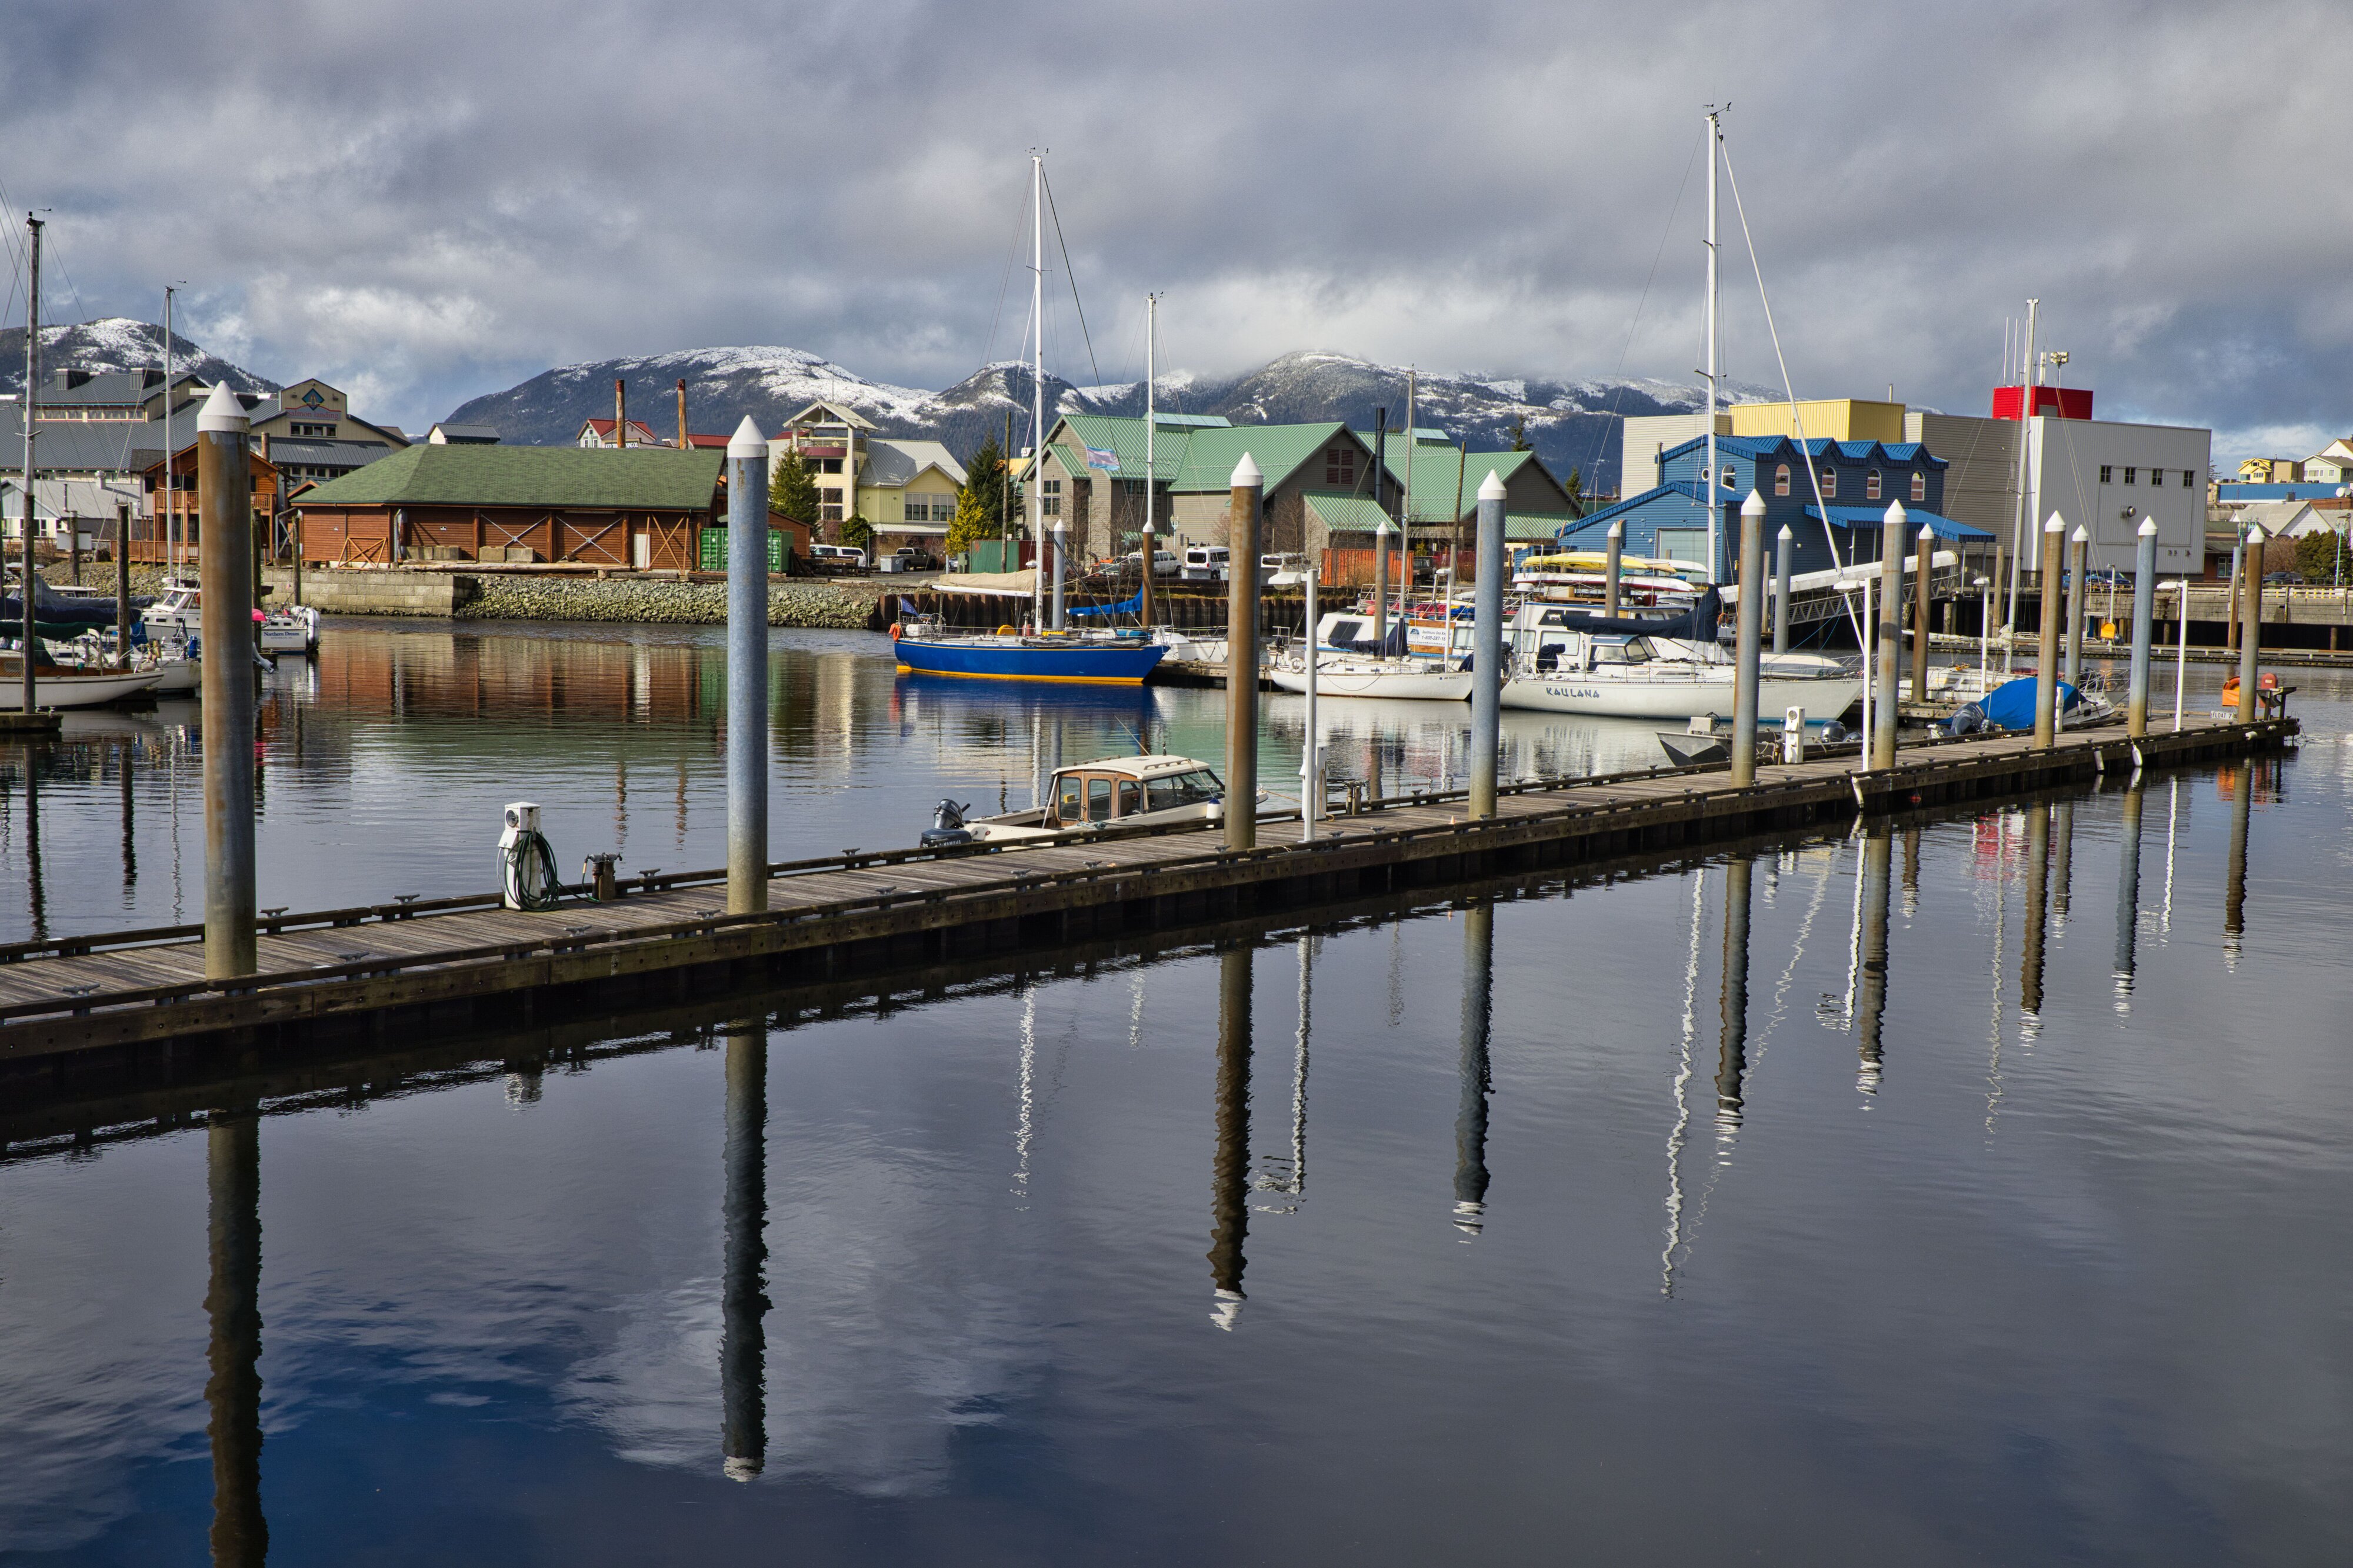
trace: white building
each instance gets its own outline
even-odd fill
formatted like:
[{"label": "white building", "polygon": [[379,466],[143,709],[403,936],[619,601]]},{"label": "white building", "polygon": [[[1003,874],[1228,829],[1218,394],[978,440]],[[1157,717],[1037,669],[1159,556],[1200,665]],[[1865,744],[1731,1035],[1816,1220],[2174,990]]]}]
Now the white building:
[{"label": "white building", "polygon": [[[2158,569],[2169,574],[2200,571],[2203,559],[2211,433],[2207,429],[2066,418],[2046,414],[2022,422],[2027,447],[2026,568],[2039,564],[2040,522],[2056,511],[2072,529],[2081,523],[2090,528],[2089,564],[2094,568],[2134,568],[2139,523],[2145,516],[2158,521]],[[2021,514],[2018,503],[2020,422],[1914,411],[1906,415],[1906,433],[1947,461],[1947,515],[1994,531],[2005,549],[2014,548]]]}]

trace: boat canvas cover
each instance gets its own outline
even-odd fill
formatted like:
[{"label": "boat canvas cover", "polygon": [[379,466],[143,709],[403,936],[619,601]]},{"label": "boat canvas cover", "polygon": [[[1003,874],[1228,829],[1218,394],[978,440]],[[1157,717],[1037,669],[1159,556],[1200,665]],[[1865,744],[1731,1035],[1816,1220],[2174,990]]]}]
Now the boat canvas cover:
[{"label": "boat canvas cover", "polygon": [[[1980,704],[1988,723],[2008,730],[2031,730],[2035,721],[2038,678],[2031,675],[2010,680],[1996,689]],[[2061,711],[2071,710],[2077,705],[2080,697],[2075,688],[2062,680],[2058,684]]]},{"label": "boat canvas cover", "polygon": [[1680,615],[1635,617],[1612,617],[1570,610],[1563,620],[1566,629],[1593,634],[1660,636],[1681,640],[1709,642],[1716,641],[1721,616],[1721,597],[1716,588],[1709,587],[1698,596],[1688,612]]},{"label": "boat canvas cover", "polygon": [[1030,598],[1036,590],[1037,574],[1035,567],[1013,572],[944,574],[934,579],[932,585],[935,592],[982,595]]}]

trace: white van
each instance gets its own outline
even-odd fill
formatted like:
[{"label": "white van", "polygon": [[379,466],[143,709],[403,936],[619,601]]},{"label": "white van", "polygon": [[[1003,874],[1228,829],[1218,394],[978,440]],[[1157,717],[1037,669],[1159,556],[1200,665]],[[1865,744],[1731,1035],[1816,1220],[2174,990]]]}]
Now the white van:
[{"label": "white van", "polygon": [[812,564],[820,572],[848,573],[863,572],[868,567],[864,552],[859,548],[836,544],[817,543],[811,546],[810,554]]},{"label": "white van", "polygon": [[1225,581],[1229,579],[1230,552],[1225,546],[1188,546],[1185,550],[1181,579],[1187,581]]}]

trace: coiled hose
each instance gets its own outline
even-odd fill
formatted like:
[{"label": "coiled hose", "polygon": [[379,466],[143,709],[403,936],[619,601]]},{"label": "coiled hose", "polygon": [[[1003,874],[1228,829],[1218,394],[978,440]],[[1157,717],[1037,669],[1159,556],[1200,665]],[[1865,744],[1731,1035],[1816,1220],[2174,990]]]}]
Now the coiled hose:
[{"label": "coiled hose", "polygon": [[556,906],[561,888],[549,843],[536,830],[524,830],[502,852],[502,890],[508,906],[527,910],[544,910]]}]

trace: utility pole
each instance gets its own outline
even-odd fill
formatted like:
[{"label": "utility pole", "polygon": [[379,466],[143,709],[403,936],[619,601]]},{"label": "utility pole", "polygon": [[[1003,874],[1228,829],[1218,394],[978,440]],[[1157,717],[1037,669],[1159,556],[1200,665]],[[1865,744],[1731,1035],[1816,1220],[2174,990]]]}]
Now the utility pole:
[{"label": "utility pole", "polygon": [[24,412],[24,445],[21,522],[22,572],[19,586],[22,615],[21,672],[21,711],[28,721],[36,710],[36,597],[34,559],[37,403],[39,380],[39,329],[38,319],[41,221],[27,214],[29,253]]}]

